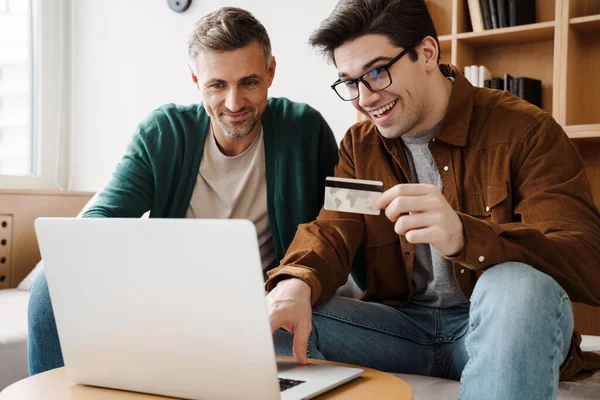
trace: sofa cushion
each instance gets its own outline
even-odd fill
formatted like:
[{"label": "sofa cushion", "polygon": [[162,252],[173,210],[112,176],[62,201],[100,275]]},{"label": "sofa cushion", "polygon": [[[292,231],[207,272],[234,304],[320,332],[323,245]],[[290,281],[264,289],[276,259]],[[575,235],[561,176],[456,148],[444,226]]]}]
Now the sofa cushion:
[{"label": "sofa cushion", "polygon": [[27,351],[27,309],[29,297],[29,291],[14,289],[0,290],[0,391],[12,383],[28,376]]},{"label": "sofa cushion", "polygon": [[17,289],[29,291],[31,287],[32,284],[43,268],[43,263],[44,262],[40,261],[38,263],[32,271],[21,281],[17,287]]}]

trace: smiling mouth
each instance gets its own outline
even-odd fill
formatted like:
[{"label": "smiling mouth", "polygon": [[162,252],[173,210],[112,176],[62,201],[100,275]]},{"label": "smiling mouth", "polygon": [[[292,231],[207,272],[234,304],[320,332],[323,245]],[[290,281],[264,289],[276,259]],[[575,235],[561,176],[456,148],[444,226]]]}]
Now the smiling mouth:
[{"label": "smiling mouth", "polygon": [[226,113],[222,114],[223,118],[230,121],[234,123],[239,123],[245,121],[247,121],[251,114],[249,110],[245,111],[236,113]]},{"label": "smiling mouth", "polygon": [[397,101],[395,100],[383,106],[378,109],[368,112],[375,118],[380,118],[388,114],[392,108],[396,105]]}]

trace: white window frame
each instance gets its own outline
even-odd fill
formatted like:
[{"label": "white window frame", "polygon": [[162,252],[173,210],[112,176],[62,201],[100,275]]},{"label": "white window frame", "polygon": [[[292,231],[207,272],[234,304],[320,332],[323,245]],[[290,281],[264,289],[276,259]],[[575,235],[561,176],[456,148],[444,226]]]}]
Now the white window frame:
[{"label": "white window frame", "polygon": [[33,100],[32,124],[33,140],[32,157],[35,161],[36,169],[33,174],[21,176],[0,174],[0,189],[62,189],[68,187],[70,168],[70,148],[69,144],[71,120],[69,111],[72,85],[71,80],[71,25],[72,17],[70,0],[32,0],[32,4],[33,76],[32,92]]}]

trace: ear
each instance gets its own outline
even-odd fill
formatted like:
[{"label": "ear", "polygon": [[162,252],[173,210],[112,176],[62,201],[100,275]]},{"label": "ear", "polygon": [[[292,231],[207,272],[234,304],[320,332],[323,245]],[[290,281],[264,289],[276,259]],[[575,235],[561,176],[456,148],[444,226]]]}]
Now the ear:
[{"label": "ear", "polygon": [[194,84],[198,84],[198,79],[194,72],[193,71],[189,71],[191,72],[192,82],[193,80]]},{"label": "ear", "polygon": [[423,39],[421,45],[421,49],[420,53],[422,53],[424,66],[427,71],[433,70],[433,69],[438,67],[438,60],[439,48],[437,43],[434,38],[428,36]]},{"label": "ear", "polygon": [[276,60],[274,56],[271,57],[271,62],[268,68],[268,72],[267,70],[269,81],[269,87],[271,86],[274,79],[274,77],[276,69]]},{"label": "ear", "polygon": [[188,67],[190,71],[192,80],[196,86],[198,83],[198,79],[194,71],[191,66],[191,65],[188,64]]}]

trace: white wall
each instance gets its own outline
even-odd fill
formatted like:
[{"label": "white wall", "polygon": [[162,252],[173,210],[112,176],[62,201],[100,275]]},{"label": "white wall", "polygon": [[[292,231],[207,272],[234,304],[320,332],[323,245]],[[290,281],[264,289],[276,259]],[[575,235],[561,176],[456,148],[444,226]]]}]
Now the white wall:
[{"label": "white wall", "polygon": [[270,96],[284,96],[296,101],[307,102],[322,112],[339,140],[357,116],[350,104],[342,102],[329,87],[336,78],[336,71],[307,45],[309,35],[332,10],[337,0],[304,0],[299,2],[284,0],[195,0],[183,15],[169,10],[166,0],[73,0],[73,102],[72,138],[73,164],[72,189],[97,191],[106,183],[115,165],[121,157],[135,127],[153,109],[170,102],[181,104],[200,102],[199,94],[191,81],[187,65],[187,38],[195,21],[208,12],[225,5],[238,6],[251,11],[265,26],[271,37],[273,52],[278,62],[276,77],[270,92]]}]

